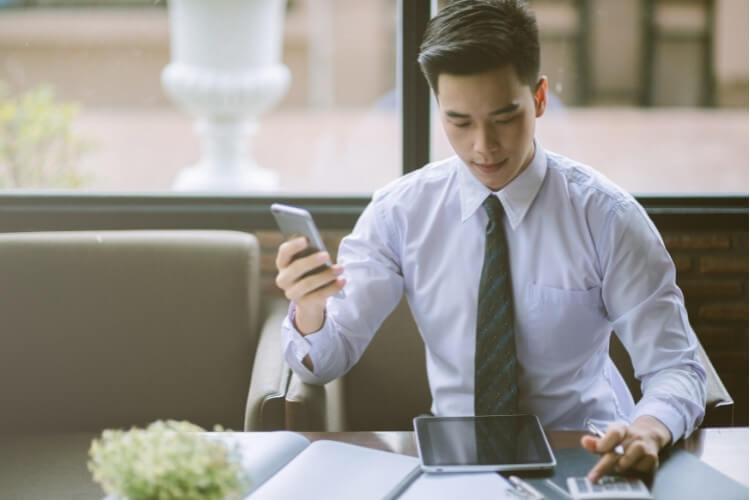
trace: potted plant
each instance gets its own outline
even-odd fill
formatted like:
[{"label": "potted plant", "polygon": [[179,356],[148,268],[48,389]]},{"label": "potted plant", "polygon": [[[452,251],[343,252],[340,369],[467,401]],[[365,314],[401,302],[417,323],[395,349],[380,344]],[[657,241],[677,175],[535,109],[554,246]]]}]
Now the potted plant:
[{"label": "potted plant", "polygon": [[99,483],[108,495],[107,500],[221,500],[241,498],[252,488],[251,480],[242,470],[238,451],[219,441],[208,438],[200,427],[189,423],[170,421],[155,421],[144,429],[134,428],[127,431],[119,430],[105,430],[100,438],[93,441],[89,453],[88,467],[95,481]]}]

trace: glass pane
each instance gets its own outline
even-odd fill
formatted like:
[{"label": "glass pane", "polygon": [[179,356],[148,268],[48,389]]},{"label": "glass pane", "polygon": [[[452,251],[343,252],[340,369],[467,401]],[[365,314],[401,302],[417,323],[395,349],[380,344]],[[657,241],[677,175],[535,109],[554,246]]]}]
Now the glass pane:
[{"label": "glass pane", "polygon": [[[530,3],[537,15],[541,37],[542,71],[550,80],[550,103],[544,115],[537,122],[537,138],[545,148],[590,165],[629,191],[637,194],[748,193],[748,2],[711,2],[654,0],[652,12],[643,10],[646,2],[535,0]],[[436,159],[451,155],[452,151],[433,112],[432,129],[432,157]]]},{"label": "glass pane", "polygon": [[[90,1],[82,0],[0,0],[0,188],[66,188],[125,191],[206,190],[293,192],[303,194],[369,193],[401,174],[400,116],[396,106],[396,0],[254,0],[173,0],[167,8],[163,1],[127,0]],[[255,164],[265,170],[248,174],[248,165]]]}]

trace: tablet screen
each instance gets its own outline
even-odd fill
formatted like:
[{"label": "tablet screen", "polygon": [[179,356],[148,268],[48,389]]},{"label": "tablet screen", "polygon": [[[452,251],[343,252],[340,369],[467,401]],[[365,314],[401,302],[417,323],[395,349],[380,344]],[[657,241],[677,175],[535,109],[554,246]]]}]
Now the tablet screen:
[{"label": "tablet screen", "polygon": [[553,468],[555,464],[554,456],[537,417],[533,415],[506,415],[500,416],[458,417],[418,417],[414,419],[418,448],[424,469],[432,471],[524,470]]}]

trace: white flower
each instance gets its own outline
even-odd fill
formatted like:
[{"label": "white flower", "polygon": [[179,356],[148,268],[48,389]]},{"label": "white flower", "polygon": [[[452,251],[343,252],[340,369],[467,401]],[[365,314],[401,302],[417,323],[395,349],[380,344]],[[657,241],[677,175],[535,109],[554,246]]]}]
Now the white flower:
[{"label": "white flower", "polygon": [[[238,451],[219,441],[211,440],[202,434],[203,429],[191,423],[168,420],[154,422],[145,429],[133,428],[128,431],[116,430],[105,430],[100,438],[92,442],[88,467],[96,481],[101,484],[105,492],[118,495],[133,500],[204,500],[223,500],[227,498],[240,497],[250,489],[251,481],[241,468]],[[223,431],[218,426],[215,431]]]}]

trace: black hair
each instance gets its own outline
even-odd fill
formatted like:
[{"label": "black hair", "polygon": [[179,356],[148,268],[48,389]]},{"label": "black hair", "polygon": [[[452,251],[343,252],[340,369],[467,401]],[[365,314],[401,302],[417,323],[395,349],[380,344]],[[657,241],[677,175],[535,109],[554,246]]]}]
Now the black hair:
[{"label": "black hair", "polygon": [[514,68],[521,82],[534,90],[539,78],[540,55],[538,29],[535,16],[522,0],[455,0],[446,6],[428,23],[420,49],[418,61],[423,72],[434,92],[438,93],[437,83],[440,73],[467,75],[489,71],[510,65]]}]

